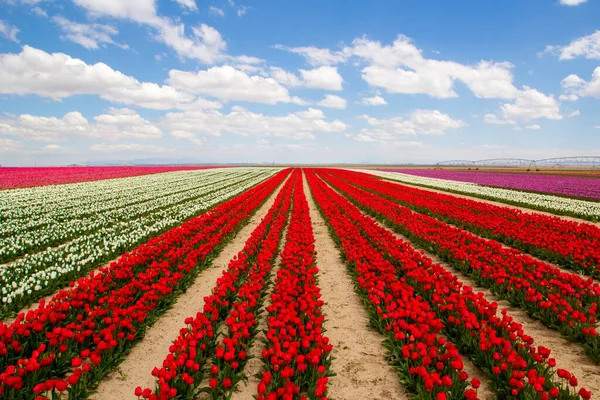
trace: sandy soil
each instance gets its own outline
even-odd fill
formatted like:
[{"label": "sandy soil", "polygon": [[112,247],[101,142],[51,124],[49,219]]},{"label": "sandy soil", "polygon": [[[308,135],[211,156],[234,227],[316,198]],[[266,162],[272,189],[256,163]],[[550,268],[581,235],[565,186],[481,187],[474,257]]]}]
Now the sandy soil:
[{"label": "sandy soil", "polygon": [[250,221],[222,251],[213,262],[211,267],[201,272],[194,282],[188,289],[186,293],[181,295],[171,309],[161,316],[155,324],[147,330],[143,339],[137,343],[120,366],[103,380],[94,395],[89,398],[95,400],[118,399],[137,399],[133,393],[137,386],[155,388],[155,380],[151,373],[153,367],[161,365],[168,352],[168,348],[177,335],[180,328],[184,326],[184,319],[202,310],[204,303],[204,297],[210,295],[212,289],[231,259],[243,249],[246,241],[268,211],[285,182],[284,182],[255,214]]},{"label": "sandy soil", "polygon": [[512,205],[510,204],[485,199],[477,197],[454,193],[437,189],[433,189],[391,180],[382,178],[382,180],[402,186],[410,187],[442,194],[450,195],[458,197],[482,202],[504,207],[521,210],[523,212],[528,213],[541,214],[556,217],[567,220],[594,225],[600,227],[600,222],[596,223],[583,219],[562,215],[555,214],[548,212],[531,209]]},{"label": "sandy soil", "polygon": [[308,198],[317,254],[317,265],[319,269],[319,285],[325,304],[323,309],[327,319],[325,323],[326,333],[333,345],[333,356],[332,369],[337,375],[329,380],[329,395],[337,400],[352,399],[409,399],[400,383],[397,373],[386,361],[385,349],[382,345],[383,336],[369,327],[367,314],[354,290],[352,279],[348,274],[323,219],[317,209],[304,177],[304,187]]}]

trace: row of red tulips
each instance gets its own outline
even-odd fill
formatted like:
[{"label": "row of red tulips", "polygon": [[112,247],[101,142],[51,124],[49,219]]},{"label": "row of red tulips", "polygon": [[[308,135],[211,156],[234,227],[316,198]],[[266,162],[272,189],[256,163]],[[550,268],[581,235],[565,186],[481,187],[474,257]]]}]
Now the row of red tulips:
[{"label": "row of red tulips", "polygon": [[278,271],[274,289],[270,296],[271,304],[267,307],[268,315],[268,329],[266,333],[266,348],[262,351],[263,370],[260,382],[257,388],[258,400],[326,399],[328,378],[331,374],[330,370],[332,346],[324,335],[322,307],[323,303],[317,281],[318,269],[316,265],[314,239],[308,205],[301,182],[294,193],[294,205],[286,237],[286,243],[281,255],[281,267]]},{"label": "row of red tulips", "polygon": [[320,211],[329,225],[332,236],[338,245],[351,273],[357,284],[357,290],[369,312],[372,325],[385,336],[385,345],[389,351],[389,360],[399,371],[401,381],[409,391],[416,394],[423,399],[475,399],[477,395],[474,389],[467,389],[467,374],[464,370],[463,361],[454,345],[443,338],[440,333],[443,327],[442,321],[435,315],[427,301],[417,294],[411,286],[398,276],[395,267],[375,248],[370,244],[352,220],[356,216],[347,214],[350,204],[337,194],[332,192],[315,174],[313,170],[307,170],[306,175],[314,198]]},{"label": "row of red tulips", "polygon": [[[548,326],[558,330],[568,339],[582,344],[587,354],[596,362],[600,362],[600,339],[595,328],[599,300],[598,287],[591,279],[585,280],[575,274],[566,273],[546,263],[538,261],[513,249],[506,249],[496,242],[480,238],[459,228],[453,227],[427,216],[413,212],[380,196],[358,188],[341,179],[334,173],[323,173],[327,180],[367,212],[388,224],[396,231],[405,235],[418,245],[438,255],[454,267],[473,278],[475,282],[489,288],[495,294],[522,308]],[[361,180],[357,184],[364,184]]]},{"label": "row of red tulips", "polygon": [[290,171],[284,171],[246,192],[202,215],[152,240],[129,253],[97,274],[91,274],[89,278],[81,278],[72,289],[60,291],[49,303],[18,317],[12,325],[0,325],[0,359],[2,367],[0,375],[0,394],[11,399],[25,399],[42,398],[66,391],[71,399],[86,398],[94,385],[120,362],[123,356],[186,287],[192,283],[199,271],[206,267],[217,252],[225,245],[283,180]]},{"label": "row of red tulips", "polygon": [[[153,400],[194,398],[199,392],[208,392],[210,398],[216,399],[229,398],[238,383],[245,379],[244,368],[248,358],[247,351],[257,331],[257,321],[256,316],[262,304],[262,298],[267,288],[271,270],[274,264],[283,230],[287,222],[290,209],[292,192],[298,184],[299,172],[294,172],[261,222],[254,230],[237,256],[233,258],[213,289],[210,296],[205,297],[203,311],[185,320],[186,326],[181,329],[161,367],[151,371],[157,382],[156,389],[136,387],[134,394],[140,397]],[[226,327],[222,339],[216,334],[221,328],[224,322]],[[207,371],[211,372],[207,383],[203,379]]]},{"label": "row of red tulips", "polygon": [[[549,358],[550,352],[545,348],[533,346],[533,340],[524,333],[521,326],[513,321],[511,317],[503,310],[501,317],[497,316],[497,304],[488,302],[480,293],[474,293],[472,289],[459,283],[456,277],[423,255],[363,214],[343,197],[319,182],[323,190],[323,197],[335,202],[343,215],[336,218],[351,221],[368,240],[370,250],[376,252],[396,267],[396,273],[429,301],[438,316],[442,319],[445,332],[475,364],[488,373],[495,389],[501,398],[551,398],[572,399],[580,397],[571,390],[569,385],[577,386],[577,379],[572,377],[569,382],[561,378],[566,375],[560,370],[558,379],[553,369],[555,361]],[[584,400],[590,397],[590,393],[584,389],[580,389],[579,393]],[[465,397],[474,396],[465,392]]]},{"label": "row of red tulips", "polygon": [[345,171],[335,171],[338,176],[359,183],[360,187],[373,191],[414,210],[467,229],[476,234],[496,240],[562,266],[576,270],[595,278],[600,278],[600,228],[590,223],[578,222],[536,213],[528,213],[509,207],[499,206],[483,202],[382,181],[364,173]]}]

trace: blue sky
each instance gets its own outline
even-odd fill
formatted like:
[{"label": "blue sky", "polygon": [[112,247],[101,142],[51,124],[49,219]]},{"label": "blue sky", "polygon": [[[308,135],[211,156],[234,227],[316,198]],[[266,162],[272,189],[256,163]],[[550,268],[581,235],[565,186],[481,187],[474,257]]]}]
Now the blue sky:
[{"label": "blue sky", "polygon": [[189,0],[0,0],[0,165],[52,165],[146,160],[170,162],[197,162],[392,163],[511,157],[537,159],[550,157],[600,154],[600,29],[598,0],[379,1],[365,2],[345,0],[311,1]]}]

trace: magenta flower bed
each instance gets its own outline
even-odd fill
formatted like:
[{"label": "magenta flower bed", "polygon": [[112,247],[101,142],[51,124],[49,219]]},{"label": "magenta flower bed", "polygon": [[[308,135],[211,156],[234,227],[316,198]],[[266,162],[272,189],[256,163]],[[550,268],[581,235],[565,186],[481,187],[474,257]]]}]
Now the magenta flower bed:
[{"label": "magenta flower bed", "polygon": [[81,182],[143,175],[184,170],[192,170],[214,168],[205,166],[128,166],[106,167],[98,166],[98,167],[8,167],[0,168],[0,189],[29,187]]},{"label": "magenta flower bed", "polygon": [[567,176],[546,175],[519,173],[497,173],[477,171],[426,170],[416,169],[390,169],[389,172],[397,172],[425,177],[475,183],[480,185],[493,186],[514,189],[562,195],[573,197],[600,200],[600,179],[594,178],[587,178]]}]

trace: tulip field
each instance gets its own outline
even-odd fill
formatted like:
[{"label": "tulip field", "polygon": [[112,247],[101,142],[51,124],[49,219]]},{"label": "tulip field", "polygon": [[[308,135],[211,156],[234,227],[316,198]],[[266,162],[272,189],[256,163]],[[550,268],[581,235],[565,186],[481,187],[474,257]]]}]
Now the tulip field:
[{"label": "tulip field", "polygon": [[594,200],[600,192],[589,187],[583,196],[570,196],[580,183],[573,180],[553,192],[552,175],[537,175],[532,181],[540,191],[463,181],[452,176],[360,169],[248,167],[181,168],[173,167],[78,167],[74,169],[49,168],[0,169],[0,333],[0,399],[20,400],[77,399],[311,399],[437,399],[600,399],[600,339],[597,320],[600,309],[600,203]]}]

